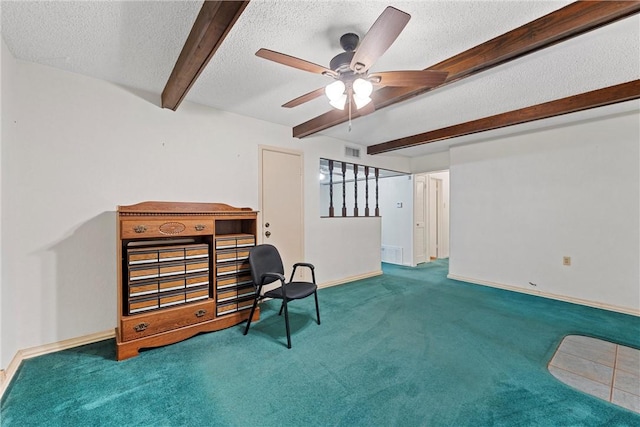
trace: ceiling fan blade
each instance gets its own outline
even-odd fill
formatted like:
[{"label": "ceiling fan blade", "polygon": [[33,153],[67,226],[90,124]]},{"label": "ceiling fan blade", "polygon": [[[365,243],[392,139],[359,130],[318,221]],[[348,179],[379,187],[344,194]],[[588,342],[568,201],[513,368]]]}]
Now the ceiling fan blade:
[{"label": "ceiling fan blade", "polygon": [[338,75],[335,72],[327,68],[311,62],[295,57],[270,50],[262,48],[256,52],[256,56],[282,64],[288,66],[313,73],[326,75],[334,77]]},{"label": "ceiling fan blade", "polygon": [[411,16],[408,14],[390,6],[388,6],[374,23],[362,40],[355,53],[351,62],[350,67],[355,73],[365,73],[382,54],[393,44],[408,22]]},{"label": "ceiling fan blade", "polygon": [[325,87],[320,88],[313,91],[296,98],[282,105],[282,107],[289,108],[295,107],[302,104],[321,96],[325,94]]},{"label": "ceiling fan blade", "polygon": [[404,87],[435,87],[441,85],[446,79],[448,75],[448,72],[421,70],[410,70],[406,71],[399,71],[377,72],[368,76],[375,83],[381,86]]}]

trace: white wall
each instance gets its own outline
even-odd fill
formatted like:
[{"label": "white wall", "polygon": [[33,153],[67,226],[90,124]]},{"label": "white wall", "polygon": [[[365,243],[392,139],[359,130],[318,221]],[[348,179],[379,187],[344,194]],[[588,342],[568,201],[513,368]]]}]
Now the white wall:
[{"label": "white wall", "polygon": [[[413,261],[413,227],[413,181],[411,176],[399,176],[395,177],[390,177],[379,180],[379,200],[380,212],[382,219],[382,245],[402,248],[403,253],[402,260],[402,265],[412,265]],[[402,207],[398,207],[398,203],[402,203]]]},{"label": "white wall", "polygon": [[[640,313],[640,176],[639,167],[640,115],[636,113],[451,149],[451,242],[450,273],[454,277],[546,293]],[[562,256],[572,256],[572,266],[562,266]]]},{"label": "white wall", "polygon": [[[304,151],[305,171],[305,258],[316,265],[319,282],[325,283],[380,270],[380,225],[378,219],[360,220],[356,226],[346,226],[343,220],[320,220],[318,213],[318,166],[320,157],[342,159],[343,142],[318,135],[306,140],[292,139],[290,128],[263,122],[186,102],[175,112],[159,108],[159,97],[133,93],[113,84],[34,64],[15,60],[12,104],[10,111],[3,109],[3,123],[16,122],[9,136],[3,131],[1,164],[2,186],[1,239],[3,248],[12,248],[2,252],[2,325],[12,324],[2,330],[0,366],[5,368],[17,350],[107,330],[116,326],[116,304],[115,207],[150,200],[221,202],[258,209],[258,145],[269,145]],[[363,163],[390,169],[409,170],[409,159],[368,156]],[[4,104],[6,91],[3,87],[2,99]],[[360,253],[354,257],[355,246]]]},{"label": "white wall", "polygon": [[418,174],[418,173],[433,172],[448,170],[450,165],[450,157],[448,149],[447,151],[432,154],[413,158],[411,160],[411,172]]},{"label": "white wall", "polygon": [[[2,96],[0,100],[0,356],[2,353],[3,345],[1,337],[3,336],[4,327],[5,323],[1,314],[4,310],[3,290],[4,286],[2,266],[2,174],[2,141],[6,139],[7,130],[3,118],[3,111],[8,111],[8,107],[11,97],[10,91],[11,85],[11,70],[13,66],[13,60],[4,41],[0,37],[0,93]],[[0,364],[0,370],[6,365]],[[0,9],[0,17],[1,15],[1,7]]]}]

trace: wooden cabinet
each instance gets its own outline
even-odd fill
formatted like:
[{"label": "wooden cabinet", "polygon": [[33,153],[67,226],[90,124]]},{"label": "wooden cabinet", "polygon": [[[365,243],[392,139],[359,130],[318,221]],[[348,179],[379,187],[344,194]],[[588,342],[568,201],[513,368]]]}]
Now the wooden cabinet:
[{"label": "wooden cabinet", "polygon": [[[116,358],[120,360],[136,356],[140,349],[167,345],[190,337],[198,333],[219,330],[247,320],[255,292],[249,272],[248,259],[249,248],[256,244],[257,213],[249,208],[237,208],[217,203],[192,203],[144,202],[135,205],[119,206],[117,218],[118,302],[118,326],[116,330]],[[254,321],[259,317],[259,310],[255,310]]]}]

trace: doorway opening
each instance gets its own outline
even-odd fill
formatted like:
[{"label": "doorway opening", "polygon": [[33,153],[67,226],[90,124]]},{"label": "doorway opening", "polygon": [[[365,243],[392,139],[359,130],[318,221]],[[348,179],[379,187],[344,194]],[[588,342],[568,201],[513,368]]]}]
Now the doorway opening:
[{"label": "doorway opening", "polygon": [[444,171],[416,174],[414,178],[414,210],[413,233],[414,252],[413,266],[435,260],[449,257],[449,170]]}]

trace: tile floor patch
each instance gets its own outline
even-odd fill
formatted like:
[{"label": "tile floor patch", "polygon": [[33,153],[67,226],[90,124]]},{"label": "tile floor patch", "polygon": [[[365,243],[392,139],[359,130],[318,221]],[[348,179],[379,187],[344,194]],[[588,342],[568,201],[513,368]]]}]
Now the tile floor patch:
[{"label": "tile floor patch", "polygon": [[559,380],[572,387],[640,414],[640,350],[594,338],[576,335],[569,335],[564,338],[548,365],[549,372]]}]

